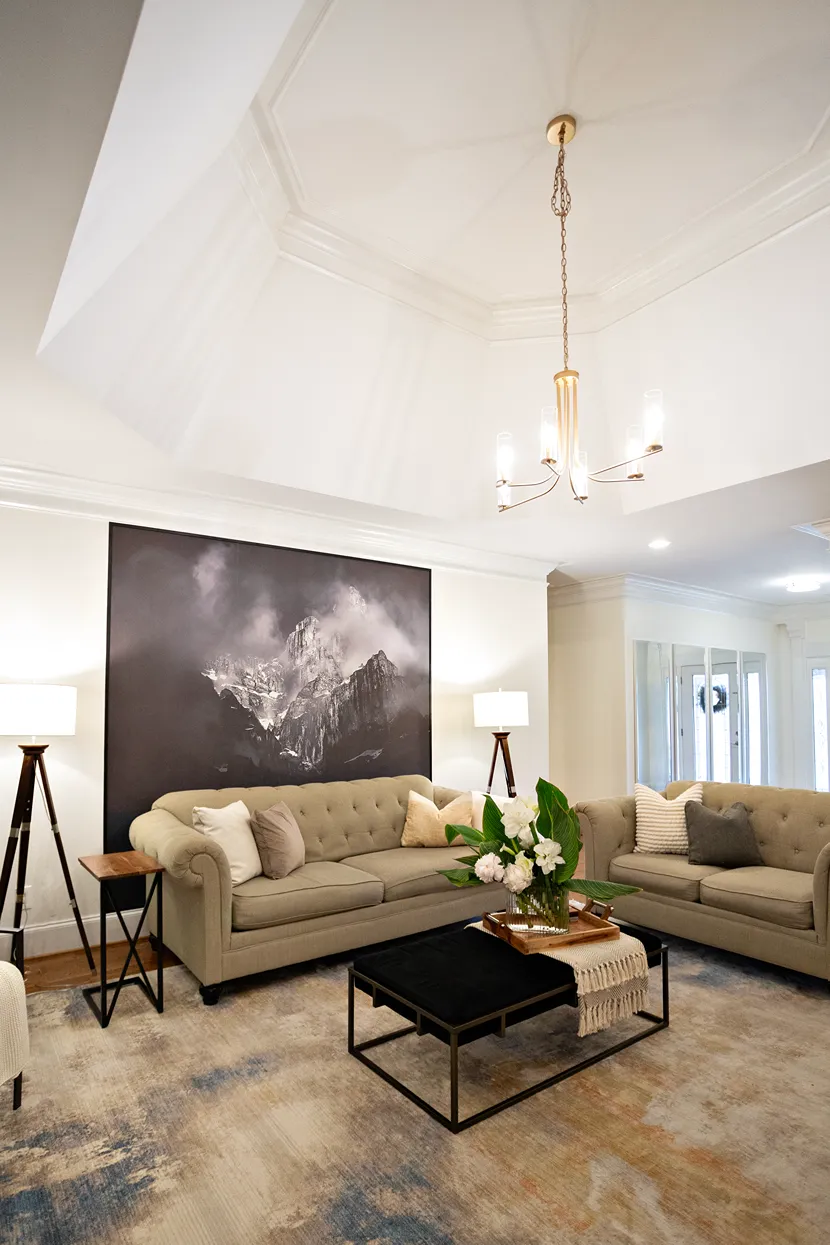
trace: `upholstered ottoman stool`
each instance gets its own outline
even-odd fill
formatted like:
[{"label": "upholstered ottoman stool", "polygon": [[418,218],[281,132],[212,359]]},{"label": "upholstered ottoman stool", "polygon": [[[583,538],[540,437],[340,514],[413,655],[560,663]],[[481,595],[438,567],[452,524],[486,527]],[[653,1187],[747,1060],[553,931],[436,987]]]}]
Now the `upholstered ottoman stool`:
[{"label": "upholstered ottoman stool", "polygon": [[0,964],[0,1084],[14,1078],[13,1109],[20,1108],[22,1095],[22,1073],[29,1057],[29,1043],[24,979],[18,968],[2,960]]}]

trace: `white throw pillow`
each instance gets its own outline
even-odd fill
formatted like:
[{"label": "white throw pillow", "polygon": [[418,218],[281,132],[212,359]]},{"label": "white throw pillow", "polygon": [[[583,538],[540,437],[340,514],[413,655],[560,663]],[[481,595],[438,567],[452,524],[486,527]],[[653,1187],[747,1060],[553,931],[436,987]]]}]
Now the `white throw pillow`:
[{"label": "white throw pillow", "polygon": [[[472,827],[480,831],[483,831],[483,815],[486,796],[486,792],[472,791],[473,810],[472,819]],[[490,793],[492,798],[502,813],[510,801],[510,797],[506,796],[494,795]]]},{"label": "white throw pillow", "polygon": [[658,792],[642,784],[635,784],[635,852],[645,852],[665,854],[688,854],[688,841],[684,807],[688,801],[702,803],[702,783],[697,782],[672,800],[668,800]]},{"label": "white throw pillow", "polygon": [[249,811],[244,802],[239,800],[222,808],[198,807],[193,809],[192,822],[195,829],[212,838],[223,850],[228,860],[232,884],[235,886],[262,874],[262,864],[251,827]]}]

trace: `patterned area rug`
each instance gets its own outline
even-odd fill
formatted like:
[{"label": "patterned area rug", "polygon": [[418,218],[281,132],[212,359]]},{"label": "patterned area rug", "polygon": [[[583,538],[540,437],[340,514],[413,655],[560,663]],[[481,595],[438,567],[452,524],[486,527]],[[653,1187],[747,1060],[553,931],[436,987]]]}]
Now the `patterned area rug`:
[{"label": "patterned area rug", "polygon": [[[243,985],[213,1008],[203,1007],[189,972],[179,967],[166,974],[166,1013],[157,1017],[137,990],[124,992],[109,1031],[98,1029],[78,990],[37,995],[29,999],[33,1054],[21,1111],[12,1116],[10,1085],[0,1089],[0,1240],[5,1245],[243,1245],[568,1245],[600,1241],[633,1245],[808,1245],[826,1240],[830,1211],[830,1060],[827,1053],[830,991],[820,982],[684,943],[672,944],[672,1027],[455,1138],[346,1053],[346,967],[331,961],[269,975]],[[623,1030],[578,1041],[573,1010],[565,1008],[462,1050],[462,1109],[467,1112],[550,1073],[558,1064],[621,1037]],[[426,1036],[378,1048],[377,1056],[426,1096],[446,1106],[447,1049]],[[400,1023],[358,1000],[359,1037]]]}]

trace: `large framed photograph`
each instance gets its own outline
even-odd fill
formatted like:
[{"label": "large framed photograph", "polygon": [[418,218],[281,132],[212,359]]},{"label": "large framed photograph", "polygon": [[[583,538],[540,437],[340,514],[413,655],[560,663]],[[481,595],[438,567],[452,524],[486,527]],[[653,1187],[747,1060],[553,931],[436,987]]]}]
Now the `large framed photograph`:
[{"label": "large framed photograph", "polygon": [[112,523],[110,529],[105,768],[105,851],[128,849],[129,823],[163,793],[180,789],[283,784],[431,772],[430,661],[431,576],[428,569]]}]

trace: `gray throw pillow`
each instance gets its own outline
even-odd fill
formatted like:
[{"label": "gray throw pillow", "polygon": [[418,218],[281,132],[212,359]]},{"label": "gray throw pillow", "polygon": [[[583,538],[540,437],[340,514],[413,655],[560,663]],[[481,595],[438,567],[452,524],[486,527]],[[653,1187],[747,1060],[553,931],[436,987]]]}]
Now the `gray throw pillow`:
[{"label": "gray throw pillow", "polygon": [[263,875],[275,879],[283,878],[305,864],[305,844],[297,822],[289,807],[283,802],[278,802],[266,810],[255,812],[251,819],[251,828],[261,860]]},{"label": "gray throw pillow", "polygon": [[690,864],[734,868],[763,865],[763,862],[745,805],[737,802],[721,814],[699,803],[686,803],[685,811],[689,848],[688,858]]}]

